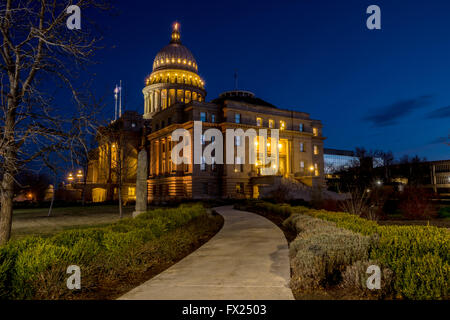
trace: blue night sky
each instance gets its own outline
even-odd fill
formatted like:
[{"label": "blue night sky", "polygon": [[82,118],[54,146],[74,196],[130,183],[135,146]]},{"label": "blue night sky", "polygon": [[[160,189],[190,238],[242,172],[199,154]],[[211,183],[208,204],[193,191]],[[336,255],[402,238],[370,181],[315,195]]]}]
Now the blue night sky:
[{"label": "blue night sky", "polygon": [[[169,42],[172,22],[177,21],[181,23],[182,42],[192,51],[199,65],[199,73],[206,80],[207,100],[212,100],[222,92],[234,88],[234,70],[239,72],[238,88],[252,91],[259,97],[279,107],[308,112],[312,118],[322,120],[324,127],[325,147],[347,149],[363,146],[367,149],[393,150],[395,156],[417,154],[430,160],[450,159],[450,147],[438,142],[438,138],[449,136],[450,130],[450,1],[425,1],[383,1],[379,0],[363,1],[308,0],[288,1],[174,1],[121,1],[117,6],[117,14],[108,14],[96,19],[104,34],[106,48],[97,55],[96,60],[100,63],[90,69],[96,76],[95,87],[99,95],[108,96],[107,102],[112,117],[114,112],[113,89],[120,79],[124,81],[125,109],[143,112],[142,90],[145,77],[151,73],[153,60],[158,51]],[[381,7],[382,30],[367,30],[366,25],[366,8],[373,3]]]}]

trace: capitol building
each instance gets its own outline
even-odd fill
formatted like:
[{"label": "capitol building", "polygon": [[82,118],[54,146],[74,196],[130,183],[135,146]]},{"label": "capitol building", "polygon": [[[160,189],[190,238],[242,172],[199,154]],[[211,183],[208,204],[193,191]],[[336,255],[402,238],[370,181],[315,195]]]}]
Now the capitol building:
[{"label": "capitol building", "polygon": [[[143,89],[144,103],[141,114],[134,112],[125,112],[122,117],[112,124],[119,131],[120,143],[110,139],[98,139],[99,147],[93,150],[87,176],[89,188],[93,201],[97,202],[117,199],[119,190],[119,178],[121,197],[126,201],[136,200],[136,181],[137,153],[145,147],[148,155],[148,201],[167,201],[174,199],[255,198],[261,197],[274,188],[284,183],[294,188],[305,189],[324,185],[324,167],[322,121],[311,119],[309,113],[279,108],[259,98],[253,92],[240,90],[228,91],[208,101],[204,80],[198,75],[199,65],[191,51],[183,45],[179,23],[174,23],[169,44],[163,47],[155,56],[152,72],[145,80],[145,85]],[[175,165],[171,158],[172,149],[177,142],[170,141],[172,132],[177,129],[187,130],[193,137],[194,121],[202,121],[203,131],[214,127],[223,133],[225,146],[225,130],[230,129],[269,129],[279,129],[279,139],[277,147],[269,139],[267,144],[269,153],[272,148],[278,148],[279,162],[276,173],[269,176],[261,174],[262,165],[259,161],[251,165],[247,159],[236,159],[235,164],[191,164],[184,164]],[[261,151],[257,144],[248,146],[255,149],[258,155]],[[124,166],[119,177],[117,166]],[[209,142],[202,142],[202,149],[207,146]],[[240,141],[234,141],[235,147],[239,146]]]}]

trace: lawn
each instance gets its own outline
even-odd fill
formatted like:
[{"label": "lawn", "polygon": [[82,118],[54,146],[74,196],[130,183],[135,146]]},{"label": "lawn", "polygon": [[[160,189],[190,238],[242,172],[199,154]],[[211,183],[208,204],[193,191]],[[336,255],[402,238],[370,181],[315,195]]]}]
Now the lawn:
[{"label": "lawn", "polygon": [[[18,209],[13,211],[12,239],[19,239],[29,235],[49,236],[63,230],[83,228],[94,226],[101,226],[116,222],[119,220],[118,206],[112,205],[101,205],[103,206],[68,207],[54,208],[50,217],[48,217],[48,208]],[[123,209],[124,217],[131,217],[135,206],[128,206]]]},{"label": "lawn", "polygon": [[[55,211],[54,216],[49,218],[45,216],[46,210],[27,210],[23,212],[15,212],[19,227],[33,229],[34,236],[30,235],[21,239],[12,240],[4,246],[0,246],[0,299],[35,299],[39,300],[68,299],[115,299],[163,271],[201,246],[219,231],[223,224],[223,217],[214,214],[201,204],[185,204],[175,208],[161,208],[150,210],[134,219],[130,218],[119,220],[114,207],[66,208]],[[70,265],[79,266],[82,271],[82,284],[80,290],[69,291],[66,285],[67,269]],[[57,221],[71,218],[72,224]],[[39,225],[36,221],[48,221]]]}]

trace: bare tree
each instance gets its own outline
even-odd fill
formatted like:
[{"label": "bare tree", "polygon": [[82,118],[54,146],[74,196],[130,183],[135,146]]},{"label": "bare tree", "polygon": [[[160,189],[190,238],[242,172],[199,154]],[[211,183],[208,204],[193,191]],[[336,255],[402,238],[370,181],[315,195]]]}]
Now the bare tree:
[{"label": "bare tree", "polygon": [[[124,200],[123,202],[124,186],[131,176],[136,174],[137,166],[137,162],[131,159],[137,159],[137,150],[132,146],[129,136],[124,128],[124,123],[122,119],[119,119],[111,124],[100,128],[99,131],[100,148],[104,148],[107,153],[109,149],[108,159],[110,159],[109,168],[110,166],[110,171],[108,179],[111,185],[117,186],[119,209],[119,214],[120,218],[123,218],[123,210]],[[135,177],[131,179],[135,181]]]},{"label": "bare tree", "polygon": [[66,22],[69,16],[66,11],[68,6],[75,4],[82,10],[95,9],[108,9],[108,4],[102,0],[80,0],[76,1],[66,0],[2,0],[0,4],[0,101],[1,108],[0,121],[0,199],[1,203],[0,218],[0,244],[6,243],[10,238],[12,218],[14,177],[20,168],[28,163],[45,159],[49,161],[51,153],[60,153],[70,148],[72,118],[65,119],[61,108],[53,107],[51,95],[45,91],[53,85],[66,87],[76,103],[80,103],[79,94],[75,80],[82,67],[89,63],[97,48],[98,39],[83,23],[83,30],[68,30]]}]

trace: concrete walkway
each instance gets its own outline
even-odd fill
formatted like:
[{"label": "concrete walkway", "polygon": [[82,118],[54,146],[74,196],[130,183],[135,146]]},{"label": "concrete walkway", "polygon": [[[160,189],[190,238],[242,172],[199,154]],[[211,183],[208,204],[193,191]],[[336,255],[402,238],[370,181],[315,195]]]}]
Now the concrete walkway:
[{"label": "concrete walkway", "polygon": [[119,299],[136,300],[252,300],[262,299],[275,300],[292,300],[293,296],[288,284],[290,277],[290,271],[287,242],[282,231],[270,221],[253,213],[235,210],[230,207],[215,208],[224,218],[225,222],[222,230],[203,246],[179,262],[150,280],[124,295]]}]

